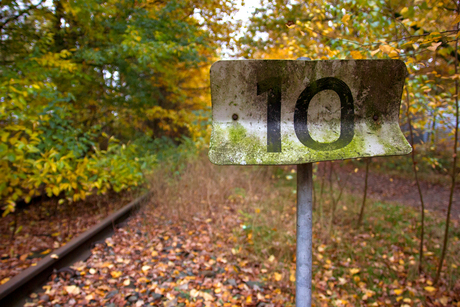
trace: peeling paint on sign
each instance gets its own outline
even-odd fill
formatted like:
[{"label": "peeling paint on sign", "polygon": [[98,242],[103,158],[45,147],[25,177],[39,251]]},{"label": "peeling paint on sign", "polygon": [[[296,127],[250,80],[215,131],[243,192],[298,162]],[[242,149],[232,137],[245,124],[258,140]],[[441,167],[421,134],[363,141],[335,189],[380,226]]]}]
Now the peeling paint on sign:
[{"label": "peeling paint on sign", "polygon": [[401,132],[398,121],[401,96],[407,71],[403,62],[399,60],[337,60],[325,61],[251,60],[217,61],[211,68],[211,87],[213,118],[209,158],[214,164],[299,164],[312,162],[374,156],[403,155],[411,152],[411,147]]}]

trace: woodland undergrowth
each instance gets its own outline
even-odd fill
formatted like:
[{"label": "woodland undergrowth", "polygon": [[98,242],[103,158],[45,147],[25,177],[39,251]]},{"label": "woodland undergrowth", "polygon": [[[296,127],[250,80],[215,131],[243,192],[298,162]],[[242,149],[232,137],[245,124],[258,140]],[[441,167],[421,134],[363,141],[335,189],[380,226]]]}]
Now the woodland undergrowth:
[{"label": "woodland undergrowth", "polygon": [[[438,212],[426,211],[424,254],[425,260],[423,273],[418,274],[418,254],[420,219],[418,209],[402,204],[380,202],[368,197],[366,212],[361,228],[356,227],[363,195],[341,189],[341,182],[346,179],[335,175],[323,177],[317,174],[318,163],[314,168],[315,193],[314,197],[313,256],[313,298],[316,306],[460,306],[459,260],[457,256],[460,252],[458,221],[454,221],[450,236],[451,240],[441,279],[437,285],[433,284],[439,259],[445,222]],[[295,291],[296,166],[213,166],[203,154],[197,158],[189,158],[177,164],[164,163],[157,168],[152,184],[155,197],[155,205],[164,208],[168,218],[190,221],[199,217],[208,218],[215,228],[224,227],[232,230],[227,248],[228,252],[242,259],[247,259],[260,265],[263,278],[277,284],[293,296]],[[333,207],[335,211],[332,228],[329,224]],[[349,176],[363,170],[355,169]]]}]

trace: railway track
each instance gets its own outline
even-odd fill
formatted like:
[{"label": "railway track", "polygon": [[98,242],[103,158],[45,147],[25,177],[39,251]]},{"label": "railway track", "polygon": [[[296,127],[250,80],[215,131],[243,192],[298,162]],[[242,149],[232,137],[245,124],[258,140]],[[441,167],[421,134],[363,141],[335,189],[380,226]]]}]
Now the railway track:
[{"label": "railway track", "polygon": [[95,242],[103,240],[113,234],[115,228],[123,223],[146,202],[150,199],[151,193],[149,192],[134,200],[119,210],[109,216],[96,225],[77,237],[73,239],[64,246],[58,249],[45,257],[34,266],[26,269],[3,285],[0,286],[0,306],[9,306],[7,307],[23,306],[30,294],[40,289],[40,286],[44,284],[55,270],[61,270],[69,266],[78,261],[85,260],[91,255],[91,250]]}]

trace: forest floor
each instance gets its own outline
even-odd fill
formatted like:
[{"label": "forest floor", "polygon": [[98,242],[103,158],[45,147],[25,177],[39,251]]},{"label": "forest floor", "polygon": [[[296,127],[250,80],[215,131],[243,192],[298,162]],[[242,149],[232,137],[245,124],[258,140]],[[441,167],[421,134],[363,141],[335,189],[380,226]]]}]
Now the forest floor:
[{"label": "forest floor", "polygon": [[[96,245],[89,260],[73,265],[74,274],[53,276],[41,292],[32,296],[28,306],[122,306],[126,305],[139,306],[289,306],[294,305],[295,281],[295,170],[291,167],[212,167],[205,158],[188,164],[180,175],[163,176],[152,182],[156,197],[141,213],[130,220],[128,226],[119,230],[102,245]],[[410,196],[417,189],[410,180],[378,173],[369,174],[369,197],[364,223],[360,229],[355,229],[356,219],[362,199],[364,170],[348,164],[340,166],[334,163],[334,174],[330,182],[325,175],[321,196],[322,170],[319,166],[316,176],[313,257],[313,301],[315,306],[460,306],[459,255],[460,249],[458,220],[453,220],[448,254],[440,283],[434,286],[433,279],[440,252],[445,206],[436,203],[449,188],[424,182],[423,191],[429,195],[426,199],[428,210],[424,251],[424,273],[417,274],[419,233],[418,194]],[[2,274],[10,277],[18,264],[4,260],[26,258],[22,252],[2,260]],[[336,207],[331,228],[330,219],[334,202]],[[343,181],[346,187],[342,195],[338,196]],[[7,236],[7,231],[2,237],[2,243]]]}]

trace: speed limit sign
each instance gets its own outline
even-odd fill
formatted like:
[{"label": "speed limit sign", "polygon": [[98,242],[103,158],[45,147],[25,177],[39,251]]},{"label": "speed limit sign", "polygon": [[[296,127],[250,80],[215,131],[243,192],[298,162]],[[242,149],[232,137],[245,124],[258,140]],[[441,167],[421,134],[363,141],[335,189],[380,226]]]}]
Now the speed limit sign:
[{"label": "speed limit sign", "polygon": [[299,164],[312,162],[374,156],[401,155],[410,153],[411,148],[401,131],[398,122],[400,101],[407,71],[403,62],[399,60],[344,60],[310,61],[268,60],[233,60],[215,62],[211,68],[212,115],[213,119],[209,158],[214,164]]}]

